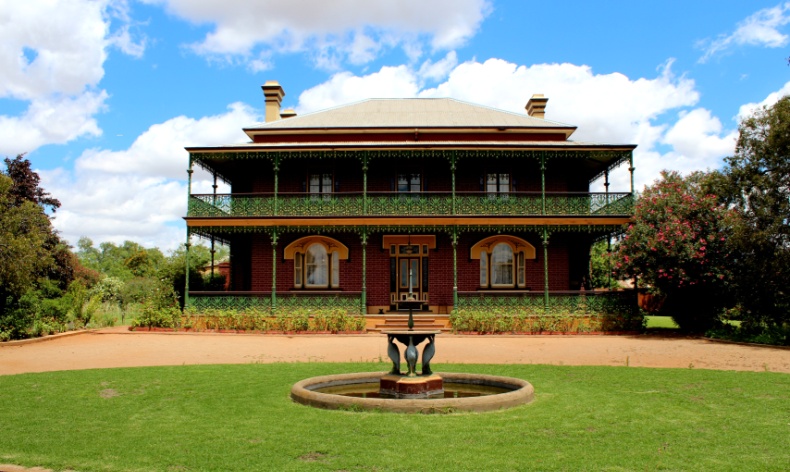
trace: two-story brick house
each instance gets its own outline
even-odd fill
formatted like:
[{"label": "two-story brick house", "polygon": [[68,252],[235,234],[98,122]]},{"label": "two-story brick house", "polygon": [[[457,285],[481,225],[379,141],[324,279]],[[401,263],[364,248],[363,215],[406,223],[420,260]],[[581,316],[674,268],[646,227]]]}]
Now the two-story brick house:
[{"label": "two-story brick house", "polygon": [[[423,311],[440,314],[465,306],[512,306],[522,304],[549,307],[578,297],[588,276],[590,243],[620,230],[633,214],[633,179],[628,192],[609,192],[608,172],[625,163],[633,173],[633,145],[593,144],[569,140],[576,127],[544,119],[547,99],[537,95],[530,99],[522,115],[450,99],[371,99],[301,116],[279,108],[284,92],[277,82],[267,82],[263,87],[266,103],[266,122],[243,129],[252,141],[239,145],[188,148],[191,168],[196,164],[230,185],[231,194],[190,194],[187,220],[188,236],[197,235],[230,245],[230,291],[217,293],[191,292],[188,303],[197,307],[225,307],[342,306],[367,314],[396,312],[410,292],[423,302]],[[603,177],[605,192],[590,193],[590,182]]]}]

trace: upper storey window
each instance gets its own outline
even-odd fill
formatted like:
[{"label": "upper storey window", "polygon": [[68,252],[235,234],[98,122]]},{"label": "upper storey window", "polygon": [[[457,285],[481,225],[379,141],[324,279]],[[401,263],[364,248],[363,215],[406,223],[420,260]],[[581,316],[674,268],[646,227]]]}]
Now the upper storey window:
[{"label": "upper storey window", "polygon": [[422,187],[421,174],[419,173],[402,173],[397,175],[397,191],[400,193],[407,193],[420,192]]},{"label": "upper storey window", "polygon": [[489,195],[506,194],[511,191],[511,177],[509,173],[488,173],[486,176],[486,191]]},{"label": "upper storey window", "polygon": [[331,199],[331,194],[333,190],[333,175],[330,173],[311,173],[308,177],[308,191],[311,195],[311,199],[316,200],[320,198],[327,200]]}]

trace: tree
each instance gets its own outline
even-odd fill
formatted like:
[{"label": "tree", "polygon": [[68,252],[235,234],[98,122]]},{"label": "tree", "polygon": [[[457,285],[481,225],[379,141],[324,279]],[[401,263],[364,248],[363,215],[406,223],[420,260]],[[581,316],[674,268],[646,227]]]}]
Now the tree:
[{"label": "tree", "polygon": [[732,280],[730,251],[726,236],[729,228],[737,219],[737,213],[719,202],[718,197],[710,193],[710,176],[699,171],[684,178],[677,173],[663,171],[659,180],[645,190],[636,204],[634,220],[613,255],[616,274],[623,277],[636,277],[640,286],[646,286],[655,293],[666,297],[664,308],[683,329],[690,331],[704,331],[712,326],[721,310],[728,304],[727,289]]},{"label": "tree", "polygon": [[61,206],[60,202],[39,186],[40,178],[36,172],[32,171],[29,161],[24,158],[24,154],[20,154],[14,159],[4,158],[7,169],[6,175],[12,179],[13,185],[9,192],[14,204],[18,205],[25,201],[30,201],[40,205],[45,208],[48,207],[54,212]]},{"label": "tree", "polygon": [[78,242],[78,250],[77,254],[81,262],[86,266],[107,276],[115,277],[125,282],[136,277],[145,277],[154,276],[165,263],[165,257],[158,248],[147,249],[137,243],[130,241],[126,241],[120,246],[110,242],[104,242],[100,244],[98,249],[94,247],[92,239],[82,236]]},{"label": "tree", "polygon": [[607,241],[603,240],[595,242],[591,247],[590,256],[590,273],[591,279],[590,284],[592,288],[604,288],[613,289],[618,287],[617,279],[613,276],[612,259],[609,254]]},{"label": "tree", "polygon": [[743,312],[746,325],[776,326],[790,322],[790,290],[787,282],[790,278],[790,97],[785,96],[771,107],[763,107],[741,122],[735,154],[725,160],[727,164],[725,174],[728,178],[722,193],[726,201],[742,213],[743,219],[734,227],[730,243],[737,260],[733,267],[738,282],[737,293]]},{"label": "tree", "polygon": [[7,332],[12,337],[18,337],[26,325],[28,313],[16,314],[16,305],[24,294],[31,288],[38,278],[46,273],[53,264],[53,257],[45,245],[52,232],[49,219],[39,205],[29,201],[19,203],[12,191],[14,181],[0,173],[0,332]]},{"label": "tree", "polygon": [[54,212],[60,206],[60,202],[39,186],[40,180],[38,174],[32,171],[29,161],[19,155],[14,159],[5,158],[6,172],[0,173],[0,261],[0,338],[23,337],[33,319],[57,304],[56,300],[46,300],[50,297],[58,297],[69,286],[77,273],[82,274],[77,260],[52,226],[47,210]]}]

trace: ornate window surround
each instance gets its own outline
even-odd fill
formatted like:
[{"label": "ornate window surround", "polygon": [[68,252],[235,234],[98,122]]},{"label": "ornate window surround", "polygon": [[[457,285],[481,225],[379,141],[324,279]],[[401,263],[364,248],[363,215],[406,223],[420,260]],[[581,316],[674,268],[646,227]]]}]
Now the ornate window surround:
[{"label": "ornate window surround", "polygon": [[[294,288],[299,289],[340,289],[339,272],[339,259],[347,260],[349,255],[348,247],[336,240],[326,236],[316,235],[312,235],[297,239],[284,248],[284,259],[294,261]],[[326,251],[327,257],[327,285],[307,286],[306,257],[309,248],[314,245],[319,245]]]},{"label": "ornate window surround", "polygon": [[[530,259],[536,259],[536,253],[535,247],[523,239],[514,236],[506,235],[496,235],[482,239],[472,246],[470,250],[470,259],[475,259],[480,260],[480,289],[522,289],[526,288],[525,260]],[[491,255],[495,247],[500,244],[504,244],[511,248],[513,253],[513,284],[505,285],[491,283],[492,261]]]}]

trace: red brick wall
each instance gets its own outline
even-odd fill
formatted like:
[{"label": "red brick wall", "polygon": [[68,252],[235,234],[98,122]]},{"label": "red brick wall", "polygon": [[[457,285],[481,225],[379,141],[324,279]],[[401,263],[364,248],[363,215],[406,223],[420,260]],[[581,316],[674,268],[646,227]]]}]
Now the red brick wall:
[{"label": "red brick wall", "polygon": [[[341,242],[349,248],[349,260],[341,260],[339,273],[341,290],[350,291],[361,291],[361,263],[362,251],[359,236],[352,233],[337,233],[328,236]],[[270,291],[272,284],[272,245],[267,235],[255,235],[252,244],[252,291]],[[277,291],[287,291],[294,290],[294,279],[293,260],[284,260],[284,250],[292,241],[311,234],[307,233],[287,233],[278,239],[277,252]]]},{"label": "red brick wall", "polygon": [[[307,191],[306,183],[309,173],[332,173],[338,183],[337,188],[339,192],[362,192],[363,186],[361,162],[357,159],[346,159],[333,161],[326,159],[284,159],[281,163],[278,178],[278,191],[285,193],[297,193]],[[273,177],[269,176],[268,180],[273,181]],[[273,191],[273,182],[271,189],[266,191]]]},{"label": "red brick wall", "polygon": [[429,285],[430,305],[452,305],[453,301],[453,251],[450,237],[444,233],[439,233],[436,235],[437,247],[429,252]]},{"label": "red brick wall", "polygon": [[[483,238],[493,235],[490,233],[468,233],[461,236],[458,246],[458,267],[459,291],[474,291],[479,289],[480,271],[480,264],[478,259],[470,259],[471,247]],[[549,290],[569,290],[569,258],[566,238],[556,237],[549,240],[548,252],[549,266]],[[524,239],[536,248],[536,258],[525,260],[525,281],[528,288],[534,291],[542,291],[544,287],[544,264],[542,239],[535,233],[513,233],[512,235]]]},{"label": "red brick wall", "polygon": [[389,305],[390,301],[390,259],[388,250],[382,249],[382,234],[377,233],[368,236],[367,259],[367,301],[368,305],[378,306]]},{"label": "red brick wall", "polygon": [[[232,290],[271,291],[271,275],[272,253],[271,244],[266,234],[236,237],[231,245],[232,261]],[[559,233],[550,236],[548,248],[550,290],[578,290],[581,276],[586,275],[587,254],[589,250],[590,238],[587,234]],[[452,305],[453,253],[449,236],[440,232],[437,236],[437,248],[430,253],[429,272],[429,290],[432,305]],[[369,305],[388,305],[390,289],[390,258],[388,250],[382,249],[382,234],[374,233],[368,237],[367,258],[367,299]],[[459,291],[474,291],[479,289],[479,260],[470,258],[470,250],[473,245],[492,233],[467,233],[459,237],[457,266]],[[329,235],[349,247],[349,260],[340,260],[340,284],[344,291],[361,291],[361,266],[362,248],[359,236],[352,233],[339,233]],[[536,248],[536,259],[527,259],[525,267],[526,286],[532,291],[542,291],[544,286],[544,265],[542,241],[536,233],[517,233],[512,235],[525,239]],[[281,237],[277,247],[277,291],[288,291],[293,289],[293,260],[283,260],[283,249],[294,240],[307,235],[306,233],[290,233]],[[245,268],[245,257],[249,262],[249,269]]]}]

